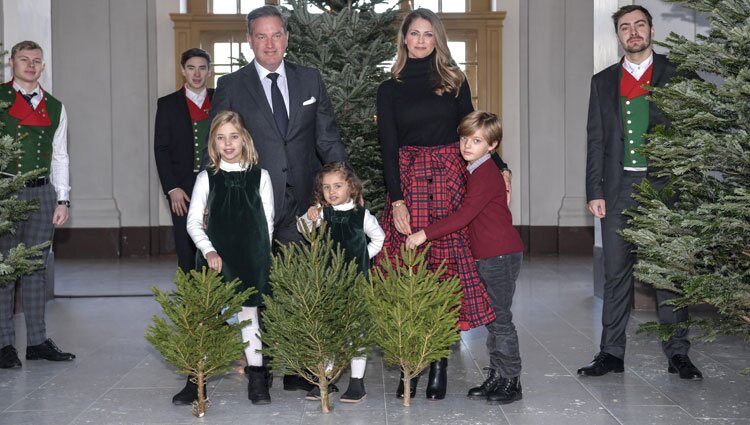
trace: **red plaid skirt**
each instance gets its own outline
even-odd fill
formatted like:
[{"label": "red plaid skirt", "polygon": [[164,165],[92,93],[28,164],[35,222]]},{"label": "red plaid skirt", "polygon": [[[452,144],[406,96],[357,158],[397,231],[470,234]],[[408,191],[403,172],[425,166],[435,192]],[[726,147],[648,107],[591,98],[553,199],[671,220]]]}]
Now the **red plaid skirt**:
[{"label": "red plaid skirt", "polygon": [[[457,144],[435,147],[425,147],[409,146],[401,147],[399,151],[399,162],[402,191],[410,214],[412,231],[417,231],[449,215],[459,208],[464,195],[467,176],[467,171]],[[428,267],[432,270],[436,270],[444,260],[447,272],[442,277],[446,279],[458,274],[463,290],[463,296],[458,325],[461,330],[467,330],[490,323],[495,319],[495,314],[484,284],[479,278],[470,248],[468,229],[466,228],[432,241],[428,254]],[[391,201],[389,197],[380,220],[385,233],[384,249],[377,257],[376,264],[385,259],[384,252],[399,253],[401,245],[405,242],[406,237],[397,231],[392,219]]]}]

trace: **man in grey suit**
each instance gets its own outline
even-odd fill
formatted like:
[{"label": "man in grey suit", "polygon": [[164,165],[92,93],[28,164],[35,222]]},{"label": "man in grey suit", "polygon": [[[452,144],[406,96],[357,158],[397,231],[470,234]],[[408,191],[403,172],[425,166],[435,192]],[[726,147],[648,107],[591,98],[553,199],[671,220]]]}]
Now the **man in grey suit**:
[{"label": "man in grey suit", "polygon": [[[633,281],[634,247],[619,234],[619,230],[626,227],[628,218],[622,212],[638,204],[632,197],[633,187],[646,177],[657,190],[663,188],[667,180],[654,178],[649,172],[647,159],[639,154],[638,147],[647,142],[645,135],[651,133],[656,125],[669,125],[668,121],[648,99],[644,85],[660,87],[668,83],[676,74],[675,66],[664,56],[653,52],[650,41],[654,33],[651,14],[643,6],[629,5],[621,8],[612,16],[618,39],[625,52],[623,59],[592,77],[587,129],[588,137],[586,184],[588,207],[594,216],[601,219],[603,242],[605,278],[600,351],[591,363],[579,369],[577,374],[589,376],[600,376],[610,372],[623,372],[626,341],[626,331],[633,295]],[[681,329],[661,345],[667,357],[669,373],[678,373],[682,379],[702,379],[701,373],[692,363],[687,355],[690,345],[686,329]],[[662,302],[674,297],[673,293],[657,289],[658,316],[661,323],[674,324],[688,320],[687,309],[675,310]]]},{"label": "man in grey suit", "polygon": [[[259,165],[268,171],[273,185],[275,214],[274,239],[282,244],[303,240],[296,227],[296,219],[309,207],[315,173],[323,163],[346,160],[347,156],[336,125],[333,108],[318,70],[284,61],[289,36],[286,19],[276,6],[263,6],[250,12],[247,17],[247,40],[256,58],[248,65],[219,79],[213,99],[210,114],[211,120],[219,111],[230,110],[239,113],[251,135],[259,155]],[[265,368],[245,368],[249,378],[248,396],[254,404],[270,402],[268,390],[270,375]],[[289,375],[284,377],[284,390],[311,390],[313,386],[300,377]],[[207,156],[204,150],[204,167]]]}]

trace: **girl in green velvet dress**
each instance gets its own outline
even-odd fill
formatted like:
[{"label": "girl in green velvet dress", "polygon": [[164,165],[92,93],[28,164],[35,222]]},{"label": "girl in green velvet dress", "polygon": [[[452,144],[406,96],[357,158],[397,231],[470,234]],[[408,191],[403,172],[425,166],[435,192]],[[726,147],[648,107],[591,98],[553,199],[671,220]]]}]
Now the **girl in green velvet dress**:
[{"label": "girl in green velvet dress", "polygon": [[[351,168],[344,161],[325,164],[316,177],[313,197],[316,205],[312,206],[304,216],[300,217],[298,227],[301,232],[313,225],[318,226],[325,220],[332,239],[343,247],[346,261],[356,260],[360,272],[368,276],[371,258],[378,254],[382,248],[385,235],[376,218],[367,209],[354,203],[361,198],[363,191],[362,183]],[[366,356],[352,358],[351,364],[351,374],[348,390],[339,398],[343,402],[356,403],[364,399],[366,393],[363,381],[366,364]],[[317,385],[310,392],[306,398],[313,399],[319,396]]]},{"label": "girl in green velvet dress", "polygon": [[[239,320],[251,320],[250,324],[242,329],[243,340],[250,343],[245,352],[248,366],[244,369],[249,379],[248,396],[253,404],[270,404],[269,386],[272,374],[263,365],[262,355],[257,351],[261,349],[258,308],[262,301],[262,295],[270,292],[270,286],[268,281],[271,263],[271,243],[273,232],[274,202],[271,182],[268,172],[258,166],[258,155],[250,135],[243,125],[241,117],[236,112],[222,111],[215,117],[211,124],[208,147],[211,165],[197,176],[188,211],[187,229],[198,250],[197,267],[207,266],[221,273],[227,282],[239,278],[242,282],[238,290],[254,287],[258,292],[247,299],[238,315]],[[208,212],[206,228],[202,227],[205,208]]]}]

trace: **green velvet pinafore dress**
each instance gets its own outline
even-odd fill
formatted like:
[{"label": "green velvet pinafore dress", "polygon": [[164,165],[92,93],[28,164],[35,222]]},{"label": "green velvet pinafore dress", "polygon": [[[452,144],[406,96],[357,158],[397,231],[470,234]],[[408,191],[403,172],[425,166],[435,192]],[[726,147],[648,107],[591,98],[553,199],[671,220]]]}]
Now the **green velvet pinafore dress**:
[{"label": "green velvet pinafore dress", "polygon": [[[222,260],[222,275],[227,283],[238,277],[242,282],[237,291],[253,287],[258,291],[242,304],[247,307],[255,307],[262,304],[262,294],[270,294],[269,276],[271,264],[271,257],[268,227],[259,190],[261,173],[261,167],[254,166],[244,171],[228,171],[220,170],[215,175],[212,170],[208,170],[209,194],[207,201],[208,214],[206,234]],[[208,263],[198,250],[197,268],[200,269]]]},{"label": "green velvet pinafore dress", "polygon": [[339,243],[344,251],[345,259],[348,262],[354,259],[357,263],[359,271],[367,277],[370,267],[370,260],[367,248],[368,242],[363,226],[364,222],[365,210],[363,207],[356,207],[350,210],[344,211],[338,211],[329,206],[323,208],[323,216],[329,230],[331,239],[335,242]]}]

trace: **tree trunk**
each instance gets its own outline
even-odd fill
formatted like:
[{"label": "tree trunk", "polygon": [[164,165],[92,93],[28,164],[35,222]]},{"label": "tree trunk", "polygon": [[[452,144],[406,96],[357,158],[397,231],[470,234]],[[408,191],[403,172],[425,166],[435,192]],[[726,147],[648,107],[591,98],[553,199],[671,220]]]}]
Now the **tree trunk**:
[{"label": "tree trunk", "polygon": [[198,387],[198,399],[194,403],[192,411],[193,415],[201,419],[205,414],[207,409],[206,394],[204,394],[204,390],[205,378],[203,371],[200,366],[198,372],[196,375],[196,383]]},{"label": "tree trunk", "polygon": [[329,413],[332,409],[330,402],[330,395],[328,391],[328,382],[326,379],[325,382],[321,381],[319,382],[319,386],[321,397],[321,409],[322,413]]},{"label": "tree trunk", "polygon": [[410,383],[412,375],[402,368],[404,377],[403,380],[404,391],[403,398],[403,404],[406,408],[410,406],[410,391],[411,393]]}]

